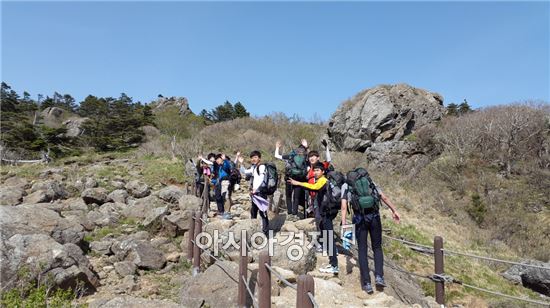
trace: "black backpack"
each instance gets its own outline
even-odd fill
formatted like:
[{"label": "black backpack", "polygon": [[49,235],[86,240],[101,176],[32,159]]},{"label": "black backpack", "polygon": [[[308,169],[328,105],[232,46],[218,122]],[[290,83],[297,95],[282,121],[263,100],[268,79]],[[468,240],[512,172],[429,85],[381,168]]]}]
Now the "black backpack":
[{"label": "black backpack", "polygon": [[304,180],[307,175],[307,154],[304,148],[299,147],[290,154],[289,164],[286,171],[287,176],[293,179],[300,180]]},{"label": "black backpack", "polygon": [[[267,195],[273,195],[278,187],[278,182],[279,178],[276,166],[274,163],[269,162],[262,165],[264,165],[266,169],[263,182],[259,188],[260,192]],[[256,169],[259,176],[259,165]]]},{"label": "black backpack", "polygon": [[323,202],[323,209],[325,213],[332,215],[337,214],[341,207],[341,193],[342,195],[341,187],[346,181],[345,177],[341,172],[335,171],[329,171],[327,175],[327,181],[325,194]]},{"label": "black backpack", "polygon": [[232,184],[238,184],[241,182],[242,178],[242,176],[239,170],[240,169],[237,169],[235,164],[232,160],[230,163],[230,165],[231,167],[229,175],[229,179]]},{"label": "black backpack", "polygon": [[380,196],[375,186],[366,169],[362,168],[358,168],[349,172],[348,171],[346,182],[352,197],[350,201],[353,210],[358,213],[362,213],[371,211],[375,211],[379,209]]}]

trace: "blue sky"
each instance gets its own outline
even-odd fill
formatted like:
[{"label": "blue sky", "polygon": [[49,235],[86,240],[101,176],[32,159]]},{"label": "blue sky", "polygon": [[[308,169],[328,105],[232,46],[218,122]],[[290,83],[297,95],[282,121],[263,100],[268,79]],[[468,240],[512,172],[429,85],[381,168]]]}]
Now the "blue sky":
[{"label": "blue sky", "polygon": [[159,95],[188,97],[192,110],[210,109],[226,100],[240,101],[256,116],[278,111],[291,115],[297,113],[308,120],[315,112],[326,120],[340,103],[363,89],[378,85],[403,82],[443,94],[446,103],[461,102],[465,97],[475,108],[529,99],[550,100],[550,2],[544,2],[295,2],[79,2],[2,2],[1,78],[19,92],[25,90],[33,94],[70,93],[79,101],[89,94],[101,96],[118,96],[122,91],[141,102],[149,102]]}]

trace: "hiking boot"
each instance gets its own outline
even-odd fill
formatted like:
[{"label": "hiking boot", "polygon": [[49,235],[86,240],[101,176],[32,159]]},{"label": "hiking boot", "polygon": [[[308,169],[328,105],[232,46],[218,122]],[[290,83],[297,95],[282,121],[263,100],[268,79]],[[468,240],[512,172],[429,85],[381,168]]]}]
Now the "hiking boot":
[{"label": "hiking boot", "polygon": [[322,245],[317,245],[316,249],[316,253],[323,253],[323,249]]},{"label": "hiking boot", "polygon": [[222,214],[222,219],[229,220],[233,219],[232,218],[230,213],[228,212],[226,212]]},{"label": "hiking boot", "polygon": [[381,276],[376,276],[375,279],[375,283],[377,287],[386,287],[386,285],[383,277]]},{"label": "hiking boot", "polygon": [[320,268],[319,271],[323,273],[337,274],[339,273],[339,269],[338,266],[327,265],[327,266]]},{"label": "hiking boot", "polygon": [[368,294],[373,294],[374,292],[373,288],[371,284],[372,283],[368,283],[366,284],[361,288]]}]

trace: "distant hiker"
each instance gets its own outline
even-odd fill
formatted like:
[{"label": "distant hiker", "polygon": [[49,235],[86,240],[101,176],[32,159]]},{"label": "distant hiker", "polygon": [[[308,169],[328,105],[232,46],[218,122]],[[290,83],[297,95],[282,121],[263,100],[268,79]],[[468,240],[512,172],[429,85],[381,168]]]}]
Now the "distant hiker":
[{"label": "distant hiker", "polygon": [[217,207],[217,214],[226,219],[230,219],[229,215],[225,211],[225,204],[228,193],[229,183],[230,185],[229,177],[231,170],[231,166],[229,160],[227,160],[225,154],[217,154],[215,158],[214,169],[214,177],[212,181],[215,186],[215,196]]},{"label": "distant hiker", "polygon": [[241,156],[238,157],[238,160],[241,165],[241,172],[247,176],[250,176],[250,193],[252,205],[250,211],[252,219],[257,219],[258,212],[262,220],[262,232],[269,238],[269,234],[268,205],[261,200],[266,201],[268,197],[267,193],[262,188],[267,169],[265,164],[261,164],[261,153],[258,151],[252,151],[250,155],[251,168],[245,169],[243,165],[245,159]]},{"label": "distant hiker", "polygon": [[304,209],[304,217],[305,215],[305,192],[303,188],[304,187],[292,185],[288,180],[292,178],[298,181],[306,181],[307,171],[307,141],[303,138],[302,144],[288,154],[284,155],[280,155],[281,142],[277,140],[275,150],[275,158],[285,161],[285,197],[287,208],[287,216],[290,221],[295,221],[299,219],[298,215],[300,204]]},{"label": "distant hiker", "polygon": [[240,171],[237,167],[236,168],[238,156],[240,156],[240,152],[237,152],[237,157],[236,155],[235,161],[232,161],[230,157],[228,155],[226,158],[230,165],[229,180],[229,184],[226,203],[226,213],[230,213],[232,205],[233,205],[232,195],[235,190],[239,185],[242,178]]},{"label": "distant hiker", "polygon": [[[318,269],[322,272],[336,274],[339,272],[336,247],[334,240],[333,225],[333,220],[337,215],[340,207],[341,187],[344,182],[342,174],[338,172],[335,177],[334,171],[330,173],[330,181],[325,176],[325,168],[323,163],[317,162],[312,169],[316,180],[314,184],[304,182],[300,182],[293,179],[288,180],[290,183],[297,186],[301,186],[311,191],[316,192],[313,202],[321,214],[321,221],[319,230],[322,234],[324,247],[328,248],[329,261],[329,265]],[[317,248],[319,253],[323,251],[323,248],[320,244]]]},{"label": "distant hiker", "polygon": [[[202,197],[204,193],[204,189],[206,189],[206,198],[211,199],[209,198],[210,190],[210,183],[212,172],[211,166],[214,164],[209,160],[204,159],[202,156],[198,156],[196,168],[197,170],[195,182],[196,182],[196,197]],[[208,202],[209,204],[209,199]]]},{"label": "distant hiker", "polygon": [[353,217],[352,222],[355,226],[355,232],[359,254],[358,256],[360,268],[361,284],[362,289],[369,294],[373,294],[368,264],[368,248],[367,237],[369,233],[374,256],[375,274],[375,284],[379,287],[385,287],[383,268],[382,233],[382,226],[379,212],[380,202],[384,203],[389,207],[392,212],[392,217],[396,222],[400,222],[400,216],[392,202],[386,197],[380,188],[371,179],[366,169],[362,168],[358,168],[347,173],[346,180],[346,184],[343,185],[341,206],[342,214],[342,226],[346,226],[346,216],[349,202],[353,211]]}]

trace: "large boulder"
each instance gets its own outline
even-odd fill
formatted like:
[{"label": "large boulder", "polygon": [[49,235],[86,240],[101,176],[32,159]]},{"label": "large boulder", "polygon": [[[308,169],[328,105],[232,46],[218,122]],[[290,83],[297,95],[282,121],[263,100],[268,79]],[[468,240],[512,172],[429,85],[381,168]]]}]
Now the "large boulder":
[{"label": "large boulder", "polygon": [[83,199],[86,204],[90,204],[94,203],[100,205],[101,205],[105,203],[109,200],[106,189],[100,187],[98,188],[88,188],[84,190],[81,194],[82,199]]},{"label": "large boulder", "polygon": [[[518,265],[515,265],[502,274],[503,277],[516,283],[521,284],[525,287],[550,297],[550,270],[546,270],[538,268]],[[534,260],[525,260],[524,263],[541,267],[550,268],[550,263],[546,263]]]},{"label": "large boulder", "polygon": [[166,261],[163,253],[153,246],[149,241],[143,240],[138,240],[129,238],[121,242],[115,243],[111,246],[111,249],[119,260],[133,262],[138,268],[145,269],[159,270],[163,268],[166,263]]},{"label": "large boulder", "polygon": [[25,203],[33,203],[48,202],[53,200],[65,198],[68,194],[64,187],[58,181],[54,180],[47,180],[34,183],[31,188],[31,194],[24,199]]},{"label": "large boulder", "polygon": [[178,203],[179,199],[186,193],[180,187],[173,185],[169,185],[171,186],[166,187],[159,191],[158,195],[160,199],[170,203]]},{"label": "large boulder", "polygon": [[225,261],[217,261],[214,265],[207,268],[204,272],[200,273],[196,276],[189,279],[184,283],[182,295],[182,305],[186,307],[235,307],[237,302],[238,286],[238,266],[235,262]]},{"label": "large boulder", "polygon": [[122,212],[123,216],[131,218],[140,219],[144,219],[149,212],[149,210],[160,207],[166,206],[168,205],[156,196],[149,196],[144,198],[133,200],[129,200],[128,205]]},{"label": "large boulder", "polygon": [[151,193],[151,191],[148,185],[138,180],[132,180],[125,185],[125,187],[129,194],[135,198],[143,198],[147,196]]},{"label": "large boulder", "polygon": [[329,121],[328,135],[332,144],[338,149],[364,152],[374,144],[387,141],[400,141],[418,129],[441,119],[445,112],[441,95],[403,84],[384,85],[362,91],[354,97],[340,105]]},{"label": "large boulder", "polygon": [[275,264],[280,267],[286,269],[291,270],[297,274],[300,275],[314,270],[316,265],[317,259],[314,247],[310,248],[307,246],[311,246],[305,237],[302,239],[295,237],[289,241],[289,236],[293,236],[293,234],[276,234],[278,235],[274,238],[275,242],[272,259],[272,264]]},{"label": "large boulder", "polygon": [[0,187],[0,205],[15,205],[20,204],[23,200],[23,196],[25,195],[25,191],[23,188],[19,187],[11,187],[4,186]]},{"label": "large boulder", "polygon": [[192,195],[183,195],[178,201],[178,203],[180,210],[184,211],[188,211],[188,210],[192,211],[199,210],[201,207],[202,203],[202,199]]},{"label": "large boulder", "polygon": [[122,189],[117,189],[113,191],[107,196],[107,199],[110,201],[122,203],[126,203],[128,197],[128,193],[126,190]]},{"label": "large boulder", "polygon": [[61,123],[67,128],[67,132],[65,134],[66,136],[71,137],[75,137],[80,136],[83,132],[82,128],[81,127],[84,122],[90,118],[84,117],[86,118],[75,117],[71,117]]},{"label": "large boulder", "polygon": [[75,224],[73,221],[63,218],[56,212],[47,208],[42,204],[36,204],[28,205],[26,204],[15,207],[0,207],[0,228],[2,231],[2,236],[7,239],[17,234],[25,235],[34,234],[43,234],[51,236],[58,242],[62,244],[71,243],[79,245],[82,241],[84,236],[84,228],[79,224]]},{"label": "large boulder", "polygon": [[[49,236],[44,234],[16,234],[12,236],[6,236],[4,233],[0,239],[0,249],[2,256],[0,259],[0,276],[1,284],[8,288],[14,287],[18,281],[28,279],[31,281],[39,277],[50,277],[56,286],[65,289],[76,287],[79,283],[83,283],[86,293],[94,292],[99,285],[99,280],[95,273],[91,270],[91,265],[79,247],[71,243],[61,244],[57,242]],[[18,274],[24,268],[28,273],[28,277],[19,277]]]},{"label": "large boulder", "polygon": [[192,112],[189,106],[187,98],[183,97],[161,97],[151,103],[153,113],[156,113],[164,111],[170,111],[174,109],[182,116],[185,116],[192,113]]},{"label": "large boulder", "polygon": [[190,225],[195,222],[191,220],[192,212],[190,211],[175,211],[164,217],[163,216],[162,224],[162,228],[165,233],[170,236],[174,237],[185,234],[190,228]]},{"label": "large boulder", "polygon": [[145,229],[153,233],[159,231],[162,227],[162,222],[165,216],[169,214],[169,211],[167,206],[161,206],[163,207],[159,207],[151,209],[147,212],[146,216],[142,223]]}]

